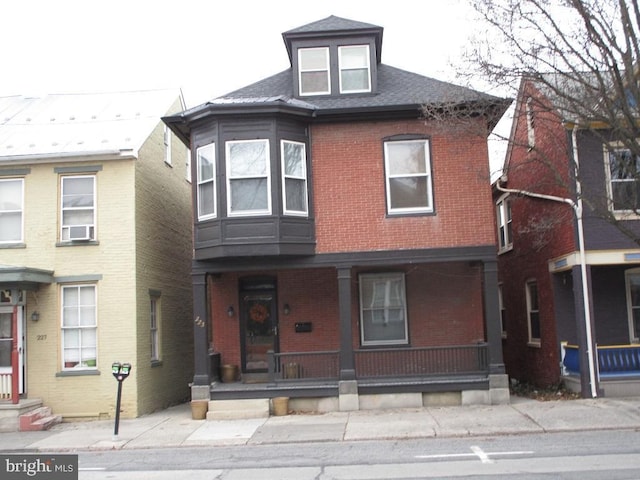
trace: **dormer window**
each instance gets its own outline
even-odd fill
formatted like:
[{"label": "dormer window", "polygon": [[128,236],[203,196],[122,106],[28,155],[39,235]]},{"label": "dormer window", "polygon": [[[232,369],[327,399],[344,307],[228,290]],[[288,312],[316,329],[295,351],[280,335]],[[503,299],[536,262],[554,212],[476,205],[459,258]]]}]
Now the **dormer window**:
[{"label": "dormer window", "polygon": [[298,50],[299,77],[300,93],[301,96],[310,95],[326,95],[331,93],[330,84],[329,51],[329,47],[323,47],[319,48],[303,48]]},{"label": "dormer window", "polygon": [[358,93],[371,91],[370,60],[369,45],[358,45],[356,46],[345,46],[339,47],[340,89],[340,93]]}]

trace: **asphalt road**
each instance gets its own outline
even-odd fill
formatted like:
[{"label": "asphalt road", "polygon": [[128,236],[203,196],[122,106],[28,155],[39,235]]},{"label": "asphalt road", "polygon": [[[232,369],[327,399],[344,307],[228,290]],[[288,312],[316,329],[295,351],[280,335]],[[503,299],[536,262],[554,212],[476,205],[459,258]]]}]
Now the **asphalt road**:
[{"label": "asphalt road", "polygon": [[79,480],[121,479],[126,480],[175,480],[185,478],[192,480],[290,480],[326,480],[333,479],[356,480],[403,480],[425,478],[451,479],[522,478],[531,479],[602,480],[640,479],[640,431],[607,431],[464,438],[434,438],[415,440],[305,443],[293,444],[124,450],[79,453]]}]

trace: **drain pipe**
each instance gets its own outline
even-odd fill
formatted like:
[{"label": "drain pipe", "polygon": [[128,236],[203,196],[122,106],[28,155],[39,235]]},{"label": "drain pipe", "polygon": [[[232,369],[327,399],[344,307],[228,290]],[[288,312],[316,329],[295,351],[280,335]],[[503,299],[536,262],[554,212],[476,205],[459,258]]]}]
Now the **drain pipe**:
[{"label": "drain pipe", "polygon": [[[496,187],[499,191],[524,196],[563,203],[569,205],[573,210],[576,217],[578,234],[579,255],[581,274],[583,301],[585,316],[586,348],[588,359],[588,364],[591,398],[597,398],[596,367],[593,349],[591,321],[591,311],[588,292],[586,261],[583,224],[583,206],[581,196],[581,186],[576,174],[576,189],[577,201],[567,198],[537,193],[519,189],[511,189],[502,187],[500,183],[504,180],[504,176],[500,177],[496,183]],[[577,174],[578,164],[577,131],[577,124],[574,124],[572,131],[572,144],[575,168]]]}]

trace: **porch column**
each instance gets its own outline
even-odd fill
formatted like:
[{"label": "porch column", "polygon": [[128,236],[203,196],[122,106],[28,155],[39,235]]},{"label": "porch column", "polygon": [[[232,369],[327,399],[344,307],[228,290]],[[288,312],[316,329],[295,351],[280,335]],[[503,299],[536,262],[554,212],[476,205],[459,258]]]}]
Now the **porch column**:
[{"label": "porch column", "polygon": [[586,318],[583,280],[586,282],[587,300],[590,311],[593,312],[593,296],[591,278],[591,267],[586,264],[586,279],[582,278],[581,269],[581,265],[576,265],[572,269],[576,328],[579,356],[581,395],[584,398],[592,398],[591,392],[592,390],[589,365],[589,355],[593,355],[594,368],[596,373],[594,377],[594,391],[600,393],[598,374],[598,361],[595,337],[596,339],[594,320],[592,315],[590,315],[592,345],[588,345],[586,326]]},{"label": "porch column", "polygon": [[[194,344],[194,376],[193,383],[194,387],[199,386],[206,386],[207,398],[211,381],[211,366],[208,353],[210,336],[209,335],[209,323],[207,303],[207,277],[206,273],[193,273],[192,278],[194,328],[193,334]],[[194,389],[192,386],[192,397],[194,397]]]},{"label": "porch column", "polygon": [[20,395],[19,388],[19,363],[18,340],[18,307],[16,303],[20,293],[16,290],[13,290],[11,296],[13,305],[12,318],[12,346],[11,355],[12,375],[11,394],[12,404],[18,404]]},{"label": "porch column", "polygon": [[355,380],[355,369],[353,345],[351,317],[351,267],[341,267],[337,269],[338,287],[340,330],[340,380]]},{"label": "porch column", "polygon": [[503,360],[502,345],[502,335],[500,323],[500,312],[498,300],[499,296],[498,287],[497,261],[485,261],[483,265],[483,277],[484,312],[489,352],[489,362],[490,374],[505,374],[505,368]]}]

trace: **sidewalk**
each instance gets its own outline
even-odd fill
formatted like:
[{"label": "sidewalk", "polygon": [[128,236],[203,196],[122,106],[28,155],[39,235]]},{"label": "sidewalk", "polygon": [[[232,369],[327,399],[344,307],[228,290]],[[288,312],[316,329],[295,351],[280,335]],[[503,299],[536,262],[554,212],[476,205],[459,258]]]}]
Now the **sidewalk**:
[{"label": "sidewalk", "polygon": [[300,414],[256,419],[208,421],[191,419],[191,409],[188,403],[135,419],[121,419],[118,439],[113,437],[114,420],[59,424],[46,432],[20,432],[0,433],[0,452],[25,451],[64,451],[150,448],[312,442],[333,442],[367,440],[474,436],[610,429],[640,429],[640,397],[620,399],[590,399],[542,402],[512,396],[511,405],[441,407],[435,408],[378,410],[316,414]]}]

